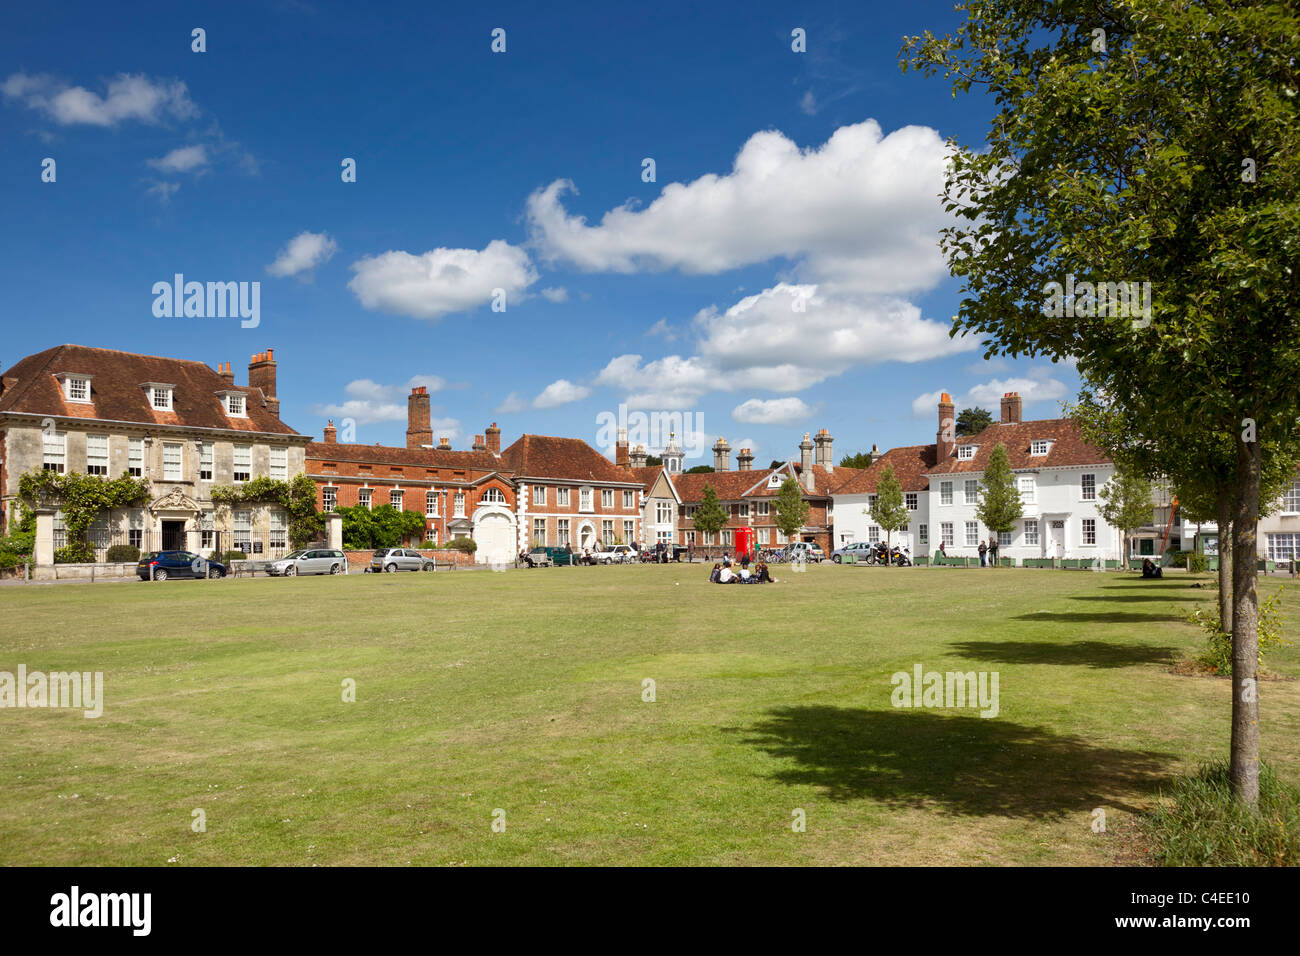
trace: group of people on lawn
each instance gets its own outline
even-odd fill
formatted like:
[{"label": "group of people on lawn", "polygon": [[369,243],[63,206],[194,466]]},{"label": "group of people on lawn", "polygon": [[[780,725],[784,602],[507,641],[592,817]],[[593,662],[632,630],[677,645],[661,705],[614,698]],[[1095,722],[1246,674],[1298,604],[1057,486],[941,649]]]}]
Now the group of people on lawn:
[{"label": "group of people on lawn", "polygon": [[[996,537],[987,541],[981,540],[978,546],[978,551],[981,567],[993,567],[997,565],[999,545]],[[938,549],[940,555],[947,557],[945,544],[941,542]]]},{"label": "group of people on lawn", "polygon": [[724,552],[723,561],[714,565],[709,578],[711,583],[725,584],[742,583],[746,584],[767,583],[777,583],[777,579],[771,577],[767,564],[761,560],[754,563],[753,571],[749,570],[750,558],[748,553],[741,553],[739,570],[733,570],[730,555]]}]

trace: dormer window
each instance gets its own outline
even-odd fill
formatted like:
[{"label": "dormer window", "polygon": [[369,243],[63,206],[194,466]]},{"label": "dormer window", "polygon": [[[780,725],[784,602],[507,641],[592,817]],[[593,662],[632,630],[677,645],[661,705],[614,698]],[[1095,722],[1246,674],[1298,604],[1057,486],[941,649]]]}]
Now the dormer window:
[{"label": "dormer window", "polygon": [[61,377],[65,399],[70,402],[81,403],[91,403],[90,376],[64,373]]},{"label": "dormer window", "polygon": [[151,409],[159,411],[173,411],[173,401],[174,385],[166,383],[145,382],[143,386],[146,390]]},{"label": "dormer window", "polygon": [[775,472],[769,475],[768,484],[768,488],[778,488],[783,484],[784,478],[783,473]]},{"label": "dormer window", "polygon": [[1052,443],[1048,440],[1033,440],[1031,443],[1030,455],[1035,456],[1044,456],[1048,454]]},{"label": "dormer window", "polygon": [[978,446],[972,445],[959,445],[957,457],[959,461],[973,460]]},{"label": "dormer window", "polygon": [[240,391],[227,390],[219,393],[224,410],[229,417],[247,418],[246,409],[246,395]]}]

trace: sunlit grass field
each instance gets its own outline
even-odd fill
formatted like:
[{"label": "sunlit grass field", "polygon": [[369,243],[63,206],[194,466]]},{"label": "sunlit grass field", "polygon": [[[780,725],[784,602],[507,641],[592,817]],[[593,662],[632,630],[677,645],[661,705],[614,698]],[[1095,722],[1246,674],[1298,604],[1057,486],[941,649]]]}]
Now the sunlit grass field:
[{"label": "sunlit grass field", "polygon": [[[1183,617],[1215,594],[1210,576],[1149,581],[1115,573],[842,567],[827,564],[764,586],[709,586],[706,566],[630,566],[310,578],[0,587],[0,671],[103,671],[105,703],[98,720],[68,710],[0,709],[0,863],[124,865],[865,864],[1132,864],[1146,858],[1133,813],[1150,805],[1175,776],[1227,754],[1230,699],[1226,680],[1173,675],[1171,664],[1198,651],[1202,637]],[[1261,688],[1263,753],[1283,780],[1300,783],[1300,682],[1300,650],[1288,646],[1266,662],[1279,677]],[[927,670],[998,672],[1000,713],[984,720],[975,709],[894,708],[890,677],[919,663]],[[1300,588],[1275,579],[1293,640]],[[1096,808],[1106,811],[1106,832],[1093,831]],[[206,832],[194,832],[194,810],[203,810]],[[342,699],[348,679],[355,681],[355,703]]]}]

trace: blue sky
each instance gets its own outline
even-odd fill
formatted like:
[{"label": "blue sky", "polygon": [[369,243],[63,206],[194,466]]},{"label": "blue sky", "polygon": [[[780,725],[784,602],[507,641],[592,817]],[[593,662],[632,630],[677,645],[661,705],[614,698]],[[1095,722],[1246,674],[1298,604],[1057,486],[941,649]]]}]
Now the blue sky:
[{"label": "blue sky", "polygon": [[[944,389],[993,409],[1008,386],[1025,394],[1027,417],[1053,417],[1078,385],[1072,370],[1039,361],[984,361],[977,346],[946,337],[958,292],[937,253],[943,139],[981,143],[989,114],[976,97],[954,101],[945,82],[899,72],[897,54],[903,34],[955,29],[951,3],[736,4],[730,12],[684,4],[504,4],[462,13],[426,3],[386,3],[381,14],[342,4],[286,2],[263,4],[49,4],[6,9],[0,34],[0,185],[7,298],[1,366],[62,341],[232,364],[242,384],[251,353],[275,348],[283,419],[318,436],[327,416],[356,419],[356,441],[402,444],[409,385],[431,386],[436,430],[462,448],[495,419],[507,444],[524,431],[599,440],[603,412],[683,412],[695,448],[721,437],[753,445],[758,463],[793,456],[803,432],[830,428],[839,454],[934,440],[934,393]],[[155,317],[153,286],[179,272],[191,281],[260,281],[260,325],[245,329],[237,318]],[[191,51],[193,28],[206,30],[206,53]],[[343,158],[356,159],[356,182],[341,181]],[[56,182],[41,182],[44,158],[56,160]],[[805,30],[807,53],[791,50],[793,29]],[[505,53],[490,50],[496,27],[505,29]],[[655,160],[655,182],[643,182],[644,159]],[[504,290],[505,311],[490,308],[495,289]]]}]

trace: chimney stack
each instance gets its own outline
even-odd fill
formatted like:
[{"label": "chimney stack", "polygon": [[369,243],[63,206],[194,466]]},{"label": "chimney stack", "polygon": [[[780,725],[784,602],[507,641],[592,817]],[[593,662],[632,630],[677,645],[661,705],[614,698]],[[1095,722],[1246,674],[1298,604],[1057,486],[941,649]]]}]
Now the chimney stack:
[{"label": "chimney stack", "polygon": [[869,454],[870,463],[873,463],[880,459],[884,455],[879,451],[877,443],[873,443],[871,451]]},{"label": "chimney stack", "polygon": [[234,386],[234,375],[229,362],[223,364],[219,363],[217,372],[227,386]]},{"label": "chimney stack", "polygon": [[754,457],[750,448],[746,447],[739,450],[737,458],[738,466],[738,470],[743,472],[752,470],[752,464]]},{"label": "chimney stack", "polygon": [[943,391],[938,406],[938,418],[939,428],[936,439],[937,464],[943,466],[952,455],[955,445],[955,407],[949,393]]},{"label": "chimney stack", "polygon": [[816,464],[825,468],[829,471],[833,471],[834,466],[833,453],[833,438],[827,428],[821,428],[815,437],[816,453]]},{"label": "chimney stack", "polygon": [[715,472],[725,472],[730,471],[730,447],[725,438],[719,437],[712,449],[714,456],[714,466]]},{"label": "chimney stack", "polygon": [[807,491],[812,492],[815,486],[813,469],[814,459],[814,445],[810,437],[809,433],[805,433],[799,447],[801,455],[801,476],[802,482]]},{"label": "chimney stack", "polygon": [[615,464],[620,467],[630,467],[630,453],[628,441],[627,432],[625,428],[619,428],[616,444],[616,453]]},{"label": "chimney stack", "polygon": [[494,455],[499,456],[501,448],[500,439],[500,430],[494,421],[486,431],[486,436],[487,450]]},{"label": "chimney stack", "polygon": [[486,440],[484,435],[479,434],[474,436],[474,442],[472,448],[473,451],[478,452],[482,452],[487,450]]},{"label": "chimney stack", "polygon": [[[441,436],[437,448],[438,450],[451,451],[451,446],[449,437]],[[431,439],[431,432],[430,437]]]},{"label": "chimney stack", "polygon": [[1022,420],[1022,400],[1017,392],[1006,392],[1001,400],[1001,424],[1019,424]]},{"label": "chimney stack", "polygon": [[408,427],[406,431],[406,445],[408,449],[418,449],[432,442],[431,415],[430,397],[425,386],[413,387],[408,399]]},{"label": "chimney stack", "polygon": [[643,444],[639,444],[630,452],[630,459],[631,467],[638,468],[646,467],[647,457],[647,450]]},{"label": "chimney stack", "polygon": [[273,357],[273,350],[269,349],[265,352],[256,354],[251,359],[248,371],[249,375],[249,386],[260,389],[272,414],[278,417],[279,409],[279,401],[276,395],[276,363]]},{"label": "chimney stack", "polygon": [[323,439],[325,443],[333,444],[337,442],[337,430],[331,418],[323,431]]}]

